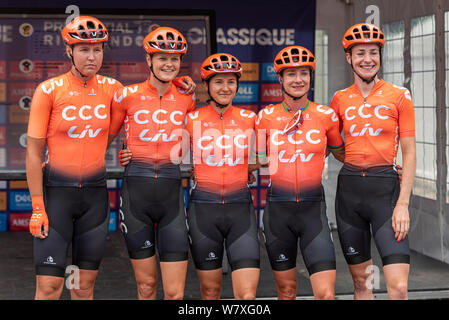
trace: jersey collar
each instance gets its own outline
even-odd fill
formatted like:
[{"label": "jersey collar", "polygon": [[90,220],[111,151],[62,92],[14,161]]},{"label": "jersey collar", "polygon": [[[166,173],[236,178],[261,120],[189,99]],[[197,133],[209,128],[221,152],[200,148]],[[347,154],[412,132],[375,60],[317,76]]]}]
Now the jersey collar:
[{"label": "jersey collar", "polygon": [[77,78],[73,75],[71,71],[68,71],[66,74],[70,82],[71,83],[78,86],[83,87],[89,87],[94,86],[97,80],[97,74],[95,74],[92,78],[87,81],[81,80]]},{"label": "jersey collar", "polygon": [[[373,87],[368,95],[369,96],[374,93],[385,84],[385,81],[383,79],[379,79],[379,81],[375,83]],[[355,83],[352,86],[352,90],[358,94],[363,97],[363,95],[360,90]]]},{"label": "jersey collar", "polygon": [[[147,78],[146,83],[149,90],[156,95],[159,96],[159,94],[156,87],[153,86],[150,82],[150,78]],[[171,93],[172,93],[173,87],[175,86],[172,82],[170,86],[168,89],[163,95],[162,97],[166,96]]]}]

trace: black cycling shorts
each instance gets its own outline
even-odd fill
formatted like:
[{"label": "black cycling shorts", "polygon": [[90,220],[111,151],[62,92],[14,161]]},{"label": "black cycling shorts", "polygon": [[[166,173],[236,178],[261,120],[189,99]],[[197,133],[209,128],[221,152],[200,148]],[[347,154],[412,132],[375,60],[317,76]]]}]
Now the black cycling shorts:
[{"label": "black cycling shorts", "polygon": [[268,201],[263,214],[263,226],[262,228],[265,239],[265,243],[271,266],[274,271],[285,271],[296,267],[296,262],[298,246],[298,237],[300,240],[300,248],[305,264],[310,275],[317,272],[336,269],[336,263],[334,245],[326,214],[326,205],[324,201],[282,202]]},{"label": "black cycling shorts", "polygon": [[159,256],[161,262],[174,262],[187,260],[189,247],[187,231],[183,189],[179,179],[128,176],[123,178],[120,200],[120,209],[119,213],[121,229],[125,239],[130,259],[145,259],[155,255],[155,245],[157,245]]},{"label": "black cycling shorts", "polygon": [[336,198],[336,214],[339,238],[344,255],[348,264],[358,264],[371,260],[371,232],[382,260],[383,265],[398,263],[410,263],[410,256],[408,236],[399,242],[395,239],[392,224],[392,215],[400,190],[400,186],[397,174],[388,176],[383,172],[381,177],[377,172],[365,172],[358,174],[344,166],[339,174]]},{"label": "black cycling shorts", "polygon": [[97,270],[103,257],[109,225],[109,200],[107,187],[88,187],[84,188],[70,187],[44,187],[44,202],[49,221],[49,230],[48,237],[44,239],[34,238],[34,261],[37,275],[64,277],[69,246],[72,242],[72,264],[86,270]]},{"label": "black cycling shorts", "polygon": [[244,268],[260,268],[260,253],[255,212],[251,203],[228,203],[224,204],[214,203],[190,202],[188,214],[188,221],[191,253],[196,268],[200,270],[213,270],[221,268],[222,264],[224,245],[226,246],[227,257],[233,271]]}]

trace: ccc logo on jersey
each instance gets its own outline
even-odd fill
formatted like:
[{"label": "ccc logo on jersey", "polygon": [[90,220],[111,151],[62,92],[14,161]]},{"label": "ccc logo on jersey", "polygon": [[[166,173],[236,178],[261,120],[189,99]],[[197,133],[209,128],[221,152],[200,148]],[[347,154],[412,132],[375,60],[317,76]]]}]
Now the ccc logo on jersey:
[{"label": "ccc logo on jersey", "polygon": [[82,106],[78,108],[78,107],[72,105],[65,107],[62,111],[61,115],[63,119],[69,122],[77,121],[77,125],[71,126],[67,132],[67,135],[71,138],[79,139],[86,138],[96,138],[103,128],[93,128],[92,126],[95,121],[91,121],[91,123],[83,125],[82,122],[92,120],[104,120],[108,118],[107,108],[105,104],[100,104],[94,107],[87,105]]},{"label": "ccc logo on jersey", "polygon": [[[357,120],[357,118],[367,119],[368,122],[371,118],[376,121],[383,121],[389,119],[389,115],[385,112],[389,110],[389,107],[382,105],[378,105],[373,107],[369,104],[364,104],[357,108],[354,106],[349,106],[345,111],[344,116],[347,121]],[[366,123],[362,125],[352,124],[349,130],[350,135],[354,137],[368,135],[373,136],[377,136],[381,133],[383,129],[382,127],[374,128],[371,123]]]}]

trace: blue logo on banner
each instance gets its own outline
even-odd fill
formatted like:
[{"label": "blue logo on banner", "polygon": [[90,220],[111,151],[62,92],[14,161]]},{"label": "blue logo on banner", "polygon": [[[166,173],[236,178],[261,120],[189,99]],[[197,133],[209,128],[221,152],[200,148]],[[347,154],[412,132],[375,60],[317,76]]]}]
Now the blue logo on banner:
[{"label": "blue logo on banner", "polygon": [[273,64],[274,63],[263,63],[262,66],[262,81],[267,81],[278,82],[278,78],[275,72],[275,70]]},{"label": "blue logo on banner", "polygon": [[7,230],[7,214],[5,213],[0,213],[0,232],[8,231]]},{"label": "blue logo on banner", "polygon": [[30,211],[32,210],[32,206],[31,197],[28,191],[10,191],[9,196],[10,211],[23,211],[27,210]]},{"label": "blue logo on banner", "polygon": [[6,122],[6,113],[7,109],[6,105],[0,105],[0,124],[5,124]]},{"label": "blue logo on banner", "polygon": [[234,103],[253,103],[258,101],[259,88],[259,84],[241,83],[239,85],[239,89],[234,99],[233,100]]},{"label": "blue logo on banner", "polygon": [[110,212],[109,227],[109,231],[115,231],[117,228],[117,213],[115,212]]}]

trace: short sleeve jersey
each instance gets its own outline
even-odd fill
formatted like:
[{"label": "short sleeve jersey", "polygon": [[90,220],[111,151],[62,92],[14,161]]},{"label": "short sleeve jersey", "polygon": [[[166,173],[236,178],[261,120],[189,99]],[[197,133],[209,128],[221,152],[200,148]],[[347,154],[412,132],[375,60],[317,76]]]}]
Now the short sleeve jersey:
[{"label": "short sleeve jersey", "polygon": [[192,193],[192,201],[200,202],[223,203],[249,202],[251,198],[247,185],[248,175],[248,155],[255,138],[254,133],[254,123],[256,116],[254,112],[233,106],[229,107],[224,113],[217,112],[212,106],[208,105],[197,109],[187,114],[185,128],[190,141],[190,148],[193,160],[196,185]]},{"label": "short sleeve jersey", "polygon": [[312,102],[302,111],[300,124],[297,128],[284,133],[284,130],[293,117],[292,113],[286,109],[282,103],[268,106],[260,111],[256,120],[257,143],[256,147],[257,153],[268,157],[271,183],[271,189],[268,195],[270,201],[317,201],[322,200],[324,196],[321,183],[326,153],[326,147],[337,149],[343,147],[343,141],[339,131],[338,118],[334,111],[326,106]]},{"label": "short sleeve jersey", "polygon": [[86,82],[77,79],[69,72],[60,76],[50,79],[39,84],[34,93],[31,104],[27,136],[34,138],[46,138],[47,153],[44,178],[47,185],[52,186],[101,186],[106,184],[105,175],[105,154],[107,146],[109,128],[111,117],[111,105],[115,91],[121,89],[122,85],[114,79],[98,75]]},{"label": "short sleeve jersey", "polygon": [[172,84],[163,96],[159,96],[157,89],[147,81],[128,86],[114,96],[113,108],[117,111],[112,118],[111,125],[111,134],[117,134],[124,123],[127,147],[131,150],[133,157],[131,163],[126,167],[125,176],[137,176],[173,178],[181,179],[179,166],[181,155],[181,147],[182,131],[186,113],[196,106],[195,94],[188,95],[181,89]]},{"label": "short sleeve jersey", "polygon": [[365,99],[355,84],[344,90],[336,92],[330,105],[338,115],[340,120],[340,130],[344,130],[345,144],[345,163],[366,169],[378,166],[395,165],[400,137],[415,137],[415,119],[412,99],[408,89],[396,86],[380,79],[374,86],[369,95]]}]

